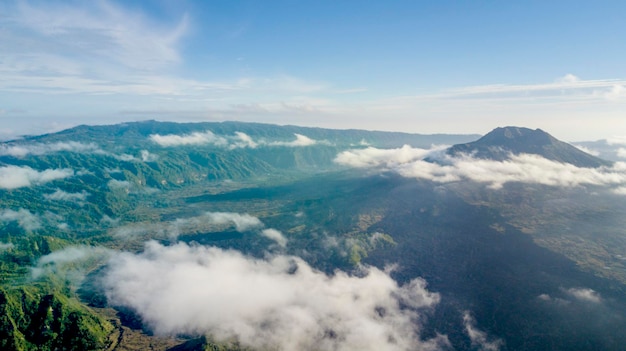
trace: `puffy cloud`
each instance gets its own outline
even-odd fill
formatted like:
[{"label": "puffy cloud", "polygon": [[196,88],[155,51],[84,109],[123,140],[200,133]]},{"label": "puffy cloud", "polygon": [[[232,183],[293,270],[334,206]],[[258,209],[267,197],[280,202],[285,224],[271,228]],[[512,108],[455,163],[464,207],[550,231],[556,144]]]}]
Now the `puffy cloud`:
[{"label": "puffy cloud", "polygon": [[415,148],[405,144],[403,147],[394,149],[380,149],[372,147],[368,147],[364,149],[358,149],[345,151],[338,154],[334,161],[340,164],[361,168],[370,167],[383,167],[388,168],[416,161],[421,160],[428,156],[434,151],[438,151],[444,147],[434,148],[430,150]]},{"label": "puffy cloud", "polygon": [[615,84],[611,86],[609,90],[604,92],[604,97],[608,100],[614,101],[618,101],[624,99],[626,99],[626,85],[620,84]]},{"label": "puffy cloud", "polygon": [[618,148],[616,152],[617,156],[621,158],[626,158],[626,148]]},{"label": "puffy cloud", "polygon": [[168,335],[183,334],[208,334],[219,340],[237,339],[242,345],[264,349],[292,350],[433,350],[449,345],[446,337],[439,336],[429,340],[421,340],[419,333],[420,310],[432,308],[439,302],[439,295],[426,290],[424,280],[417,279],[401,287],[384,272],[374,268],[364,268],[364,275],[358,278],[339,271],[331,277],[314,270],[300,258],[288,256],[277,256],[263,260],[250,258],[234,251],[227,251],[212,247],[191,246],[180,244],[165,247],[155,242],[148,242],[143,253],[119,253],[110,260],[102,281],[111,304],[133,308],[155,333]]},{"label": "puffy cloud", "polygon": [[148,150],[141,150],[140,154],[141,156],[141,160],[144,162],[155,162],[157,159],[158,161],[158,155],[150,153]]},{"label": "puffy cloud", "polygon": [[601,299],[600,295],[595,291],[591,289],[587,288],[571,288],[564,291],[568,294],[578,300],[587,302],[596,303],[600,303]]},{"label": "puffy cloud", "polygon": [[0,222],[6,223],[9,222],[17,222],[20,227],[27,231],[33,231],[39,229],[41,226],[41,221],[39,217],[28,210],[24,209],[20,209],[16,211],[9,209],[0,210]]},{"label": "puffy cloud", "polygon": [[[510,155],[509,159],[501,161],[474,158],[467,155],[453,157],[440,153],[438,148],[430,150],[414,149],[406,146],[399,149],[382,150],[373,148],[345,151],[337,155],[335,162],[352,167],[369,168],[377,168],[394,171],[404,176],[430,180],[442,183],[469,180],[486,184],[495,189],[501,188],[505,183],[514,182],[532,183],[553,186],[572,187],[584,185],[592,185],[618,187],[626,185],[626,164],[619,162],[610,167],[585,168],[549,160],[537,155],[529,154]],[[425,160],[426,156],[438,160],[438,162],[430,162]]]},{"label": "puffy cloud", "polygon": [[243,214],[228,212],[207,212],[202,218],[206,218],[211,224],[224,225],[234,225],[237,231],[242,232],[262,227],[263,223],[256,217],[252,216],[248,214]]},{"label": "puffy cloud", "polygon": [[181,135],[169,134],[167,135],[153,134],[149,136],[150,140],[164,147],[187,145],[205,145],[228,146],[228,141],[224,138],[216,135],[210,131],[204,132],[196,132],[185,135]]},{"label": "puffy cloud", "polygon": [[12,189],[37,185],[60,179],[68,178],[74,175],[74,171],[70,169],[49,169],[42,171],[38,171],[26,166],[21,167],[12,165],[0,167],[0,188],[8,189]]},{"label": "puffy cloud", "polygon": [[242,132],[235,132],[235,138],[239,140],[234,142],[236,143],[231,145],[231,148],[244,148],[242,147],[256,148],[259,144],[253,140],[250,136]]},{"label": "puffy cloud", "polygon": [[265,229],[261,231],[261,235],[262,235],[276,242],[279,246],[284,247],[286,246],[287,242],[287,240],[281,232],[275,229],[269,228],[270,229]]},{"label": "puffy cloud", "polygon": [[50,194],[44,194],[44,196],[47,200],[60,201],[81,202],[85,200],[89,194],[85,191],[78,193],[72,193],[66,192],[58,188],[56,191]]},{"label": "puffy cloud", "polygon": [[0,155],[4,155],[16,157],[24,157],[30,155],[41,155],[64,151],[84,153],[101,151],[97,145],[93,143],[86,144],[84,143],[72,141],[67,142],[47,143],[37,143],[27,144],[23,143],[17,144],[6,144],[0,145]]},{"label": "puffy cloud", "polygon": [[559,78],[555,80],[555,82],[560,83],[575,83],[580,81],[580,78],[570,73],[564,76]]},{"label": "puffy cloud", "polygon": [[463,316],[463,321],[466,332],[470,338],[473,347],[483,351],[498,351],[503,344],[502,340],[498,339],[489,341],[487,334],[483,331],[479,330],[475,325],[475,320],[467,310]]}]

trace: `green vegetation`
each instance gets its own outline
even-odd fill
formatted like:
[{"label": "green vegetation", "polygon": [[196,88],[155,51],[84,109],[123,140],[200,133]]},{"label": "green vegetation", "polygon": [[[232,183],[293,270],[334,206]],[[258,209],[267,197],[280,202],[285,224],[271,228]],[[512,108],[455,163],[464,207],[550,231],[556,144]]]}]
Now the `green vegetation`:
[{"label": "green vegetation", "polygon": [[[599,349],[617,349],[626,342],[621,332],[626,328],[626,246],[624,238],[626,202],[598,191],[592,195],[581,189],[561,190],[538,185],[510,184],[497,191],[479,184],[453,183],[443,185],[383,173],[369,174],[341,168],[332,161],[339,151],[362,146],[362,141],[377,147],[398,147],[405,143],[419,147],[474,140],[475,136],[431,136],[231,123],[184,124],[144,122],[102,127],[83,126],[57,133],[4,144],[9,146],[63,142],[97,143],[98,152],[61,151],[21,156],[0,155],[0,165],[28,166],[36,170],[70,168],[74,176],[24,187],[0,190],[0,211],[8,211],[0,222],[0,350],[133,350],[151,347],[157,350],[242,350],[237,341],[219,342],[203,335],[157,337],[141,329],[141,320],[130,311],[112,310],[96,280],[107,255],[42,264],[41,257],[76,246],[89,249],[140,251],[146,241],[153,238],[165,244],[173,243],[176,232],[178,240],[233,249],[258,258],[273,252],[299,256],[315,268],[332,275],[338,269],[351,271],[363,264],[381,268],[394,267],[392,277],[402,283],[421,276],[428,281],[430,289],[443,295],[441,304],[423,327],[425,335],[447,334],[456,350],[473,349],[460,316],[470,309],[485,331],[506,340],[506,350],[576,349],[576,345],[594,345]],[[233,137],[239,131],[258,141],[291,143],[296,133],[324,142],[305,147],[261,146],[255,148],[229,147],[209,144],[162,147],[148,139],[151,134],[186,134],[210,130],[216,135]],[[207,212],[246,213],[259,218],[266,228],[276,228],[287,238],[287,246],[277,248],[272,240],[253,232],[239,232],[228,226],[208,225],[199,219],[181,227],[177,220],[199,218]],[[567,288],[591,287],[603,298],[603,305],[595,309],[567,297]],[[549,139],[548,150],[556,157],[570,149]],[[537,297],[543,295],[552,297],[553,305]],[[142,160],[143,150],[154,157]],[[595,161],[582,155],[579,162]]]},{"label": "green vegetation", "polygon": [[112,325],[76,300],[59,291],[50,290],[50,286],[31,285],[18,287],[0,289],[0,347],[4,350],[95,350],[104,348],[108,336],[112,330]]}]

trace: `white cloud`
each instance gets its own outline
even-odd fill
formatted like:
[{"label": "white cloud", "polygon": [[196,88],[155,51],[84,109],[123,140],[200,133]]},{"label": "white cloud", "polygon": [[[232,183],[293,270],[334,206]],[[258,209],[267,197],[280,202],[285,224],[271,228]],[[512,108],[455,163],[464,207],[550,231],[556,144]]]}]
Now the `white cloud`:
[{"label": "white cloud", "polygon": [[479,330],[475,325],[475,321],[468,311],[465,311],[463,317],[463,321],[466,332],[470,338],[473,347],[475,347],[479,350],[484,351],[498,351],[501,347],[503,345],[503,341],[499,339],[489,341],[487,334],[483,331]]},{"label": "white cloud", "polygon": [[181,334],[203,335],[208,334],[219,340],[237,339],[243,346],[279,350],[434,350],[450,344],[443,335],[429,340],[420,340],[419,330],[420,310],[433,308],[439,300],[439,295],[426,291],[424,281],[417,279],[401,287],[385,273],[375,268],[364,268],[364,277],[355,277],[339,271],[330,277],[314,270],[298,257],[278,256],[264,260],[250,258],[234,251],[227,251],[212,247],[191,246],[178,244],[166,247],[150,241],[141,254],[123,253],[114,256],[109,262],[107,273],[103,280],[109,302],[132,308],[139,314],[144,322],[158,334],[172,335]]},{"label": "white cloud", "polygon": [[421,160],[433,153],[441,150],[445,147],[437,147],[430,150],[415,148],[405,144],[403,147],[394,149],[380,149],[372,147],[368,147],[364,149],[357,149],[345,151],[338,154],[334,161],[340,164],[361,168],[372,167],[378,167],[391,168],[395,166]]},{"label": "white cloud", "polygon": [[589,302],[594,303],[600,303],[601,299],[600,295],[595,291],[591,289],[587,288],[571,288],[564,291],[571,296],[581,301]]},{"label": "white cloud", "polygon": [[243,148],[255,148],[261,146],[271,146],[300,147],[309,146],[317,144],[330,144],[326,141],[322,141],[314,140],[306,136],[300,134],[294,133],[296,139],[292,141],[273,141],[259,140],[255,141],[252,137],[242,132],[235,132],[235,136],[220,136],[216,135],[210,131],[204,132],[196,132],[184,135],[174,135],[176,134],[164,135],[155,134],[148,136],[152,141],[164,147],[169,147],[185,145],[212,145],[220,147],[226,147],[230,149]]},{"label": "white cloud", "polygon": [[566,75],[555,80],[556,82],[560,83],[564,83],[568,84],[575,83],[580,81],[580,78],[572,74],[566,74]]},{"label": "white cloud", "polygon": [[154,162],[158,160],[158,155],[150,153],[148,150],[141,150],[140,154],[141,156],[141,160],[144,162]]},{"label": "white cloud", "polygon": [[600,154],[600,152],[593,150],[581,145],[571,144],[580,150],[591,155],[595,156],[599,156]]},{"label": "white cloud", "polygon": [[287,242],[287,240],[281,232],[275,229],[269,228],[270,229],[265,229],[261,231],[261,235],[262,235],[276,242],[279,246],[284,247],[286,246]]},{"label": "white cloud", "polygon": [[242,148],[247,147],[251,148],[255,148],[259,145],[250,136],[242,132],[235,132],[236,138],[237,139],[239,139],[239,142],[235,142],[235,143],[231,145],[231,148]]},{"label": "white cloud", "polygon": [[44,194],[44,198],[48,200],[58,201],[81,202],[85,200],[89,194],[85,191],[78,193],[72,193],[66,192],[58,188],[56,191],[50,194]]},{"label": "white cloud", "polygon": [[[6,45],[15,45],[10,61],[12,68],[38,72],[53,72],[71,75],[76,75],[86,72],[90,64],[113,63],[123,67],[142,71],[154,69],[179,62],[180,58],[176,45],[187,29],[187,17],[183,16],[172,28],[164,28],[152,23],[142,13],[135,13],[107,1],[91,3],[66,4],[60,3],[39,3],[32,5],[27,1],[19,1],[13,6],[8,5],[11,16],[5,17],[9,26],[5,29]],[[16,42],[16,38],[21,38],[25,43]],[[52,46],[58,50],[44,50]]]},{"label": "white cloud", "polygon": [[[443,183],[467,180],[484,183],[493,188],[501,188],[505,183],[514,182],[534,183],[552,186],[573,187],[585,185],[593,185],[613,187],[626,186],[626,164],[617,162],[612,167],[584,168],[549,160],[539,156],[530,154],[510,155],[509,160],[499,161],[483,159],[477,159],[466,155],[455,157],[444,155],[437,149],[430,150],[414,149],[406,146],[400,149],[383,150],[371,148],[345,151],[337,155],[335,162],[352,167],[369,168],[377,168],[394,171],[406,177],[413,177]],[[425,157],[438,158],[439,163],[424,161]]]},{"label": "white cloud", "polygon": [[4,144],[0,145],[0,155],[6,155],[16,157],[24,157],[30,155],[41,155],[63,151],[84,153],[91,152],[95,152],[100,150],[98,146],[93,143],[86,144],[79,142],[70,141],[66,142],[47,143],[15,144]]},{"label": "white cloud", "polygon": [[268,143],[268,145],[276,146],[299,147],[310,146],[319,143],[319,141],[314,140],[306,136],[300,134],[294,133],[296,140],[288,142],[277,141]]},{"label": "white cloud", "polygon": [[127,154],[121,154],[119,155],[115,154],[103,153],[113,157],[118,160],[128,162],[136,161],[137,160],[133,155]]},{"label": "white cloud", "polygon": [[0,210],[0,222],[4,223],[13,222],[17,222],[20,227],[26,231],[31,232],[40,228],[41,228],[41,221],[39,217],[28,210],[24,209],[20,209],[16,211],[9,209]]},{"label": "white cloud", "polygon": [[74,171],[70,169],[49,169],[42,171],[38,171],[26,166],[21,167],[17,166],[9,165],[7,166],[0,167],[0,188],[8,189],[12,189],[42,184],[56,180],[67,178],[74,175]]},{"label": "white cloud", "polygon": [[476,86],[472,86],[448,90],[442,93],[439,97],[452,98],[466,97],[483,98],[506,98],[510,99],[521,98],[527,99],[530,96],[541,98],[561,97],[566,96],[580,98],[582,94],[589,98],[595,98],[608,99],[611,94],[615,91],[616,87],[622,86],[626,81],[618,79],[583,80],[571,74],[568,74],[563,77],[557,79],[553,82],[540,84],[522,84],[518,85],[510,84],[499,84]]},{"label": "white cloud", "polygon": [[213,224],[224,225],[233,224],[238,232],[242,232],[261,227],[263,226],[262,222],[256,217],[252,216],[248,214],[244,214],[225,212],[209,212],[205,214],[205,215],[209,222]]},{"label": "white cloud", "polygon": [[604,94],[605,98],[609,100],[616,101],[626,99],[626,86],[623,84],[614,84],[610,89],[610,90],[605,92]]},{"label": "white cloud", "polygon": [[90,153],[112,157],[118,160],[130,162],[137,160],[134,156],[127,154],[115,154],[102,150],[96,143],[88,143],[88,144],[72,141],[67,142],[45,143],[23,143],[0,144],[0,156],[6,155],[21,158],[31,155],[35,155],[37,156],[60,152]]},{"label": "white cloud", "polygon": [[123,190],[127,194],[151,194],[155,193],[159,191],[159,189],[154,188],[146,186],[142,186],[131,182],[126,180],[111,179],[107,182],[107,186],[112,190]]},{"label": "white cloud", "polygon": [[231,212],[207,212],[198,216],[177,219],[169,222],[153,223],[135,223],[114,228],[111,232],[112,236],[123,238],[144,237],[165,237],[174,238],[182,234],[189,234],[199,232],[208,231],[212,232],[232,228],[239,232],[258,231],[262,229],[264,225],[257,217],[247,214],[243,214]]},{"label": "white cloud", "polygon": [[614,193],[620,195],[626,195],[626,186],[622,186],[614,189]]},{"label": "white cloud", "polygon": [[40,258],[35,266],[31,268],[31,274],[34,280],[47,273],[59,274],[63,271],[69,269],[69,276],[77,280],[82,280],[83,274],[78,271],[79,267],[76,263],[82,263],[88,265],[92,264],[97,265],[102,263],[114,252],[103,247],[87,246],[72,246],[51,253]]},{"label": "white cloud", "polygon": [[626,158],[626,148],[618,148],[616,152],[617,156],[621,158]]},{"label": "white cloud", "polygon": [[167,147],[185,145],[209,145],[224,146],[228,145],[228,141],[224,138],[216,135],[210,131],[204,132],[196,132],[185,135],[173,135],[175,134],[164,135],[154,134],[149,136],[150,139],[161,146]]}]

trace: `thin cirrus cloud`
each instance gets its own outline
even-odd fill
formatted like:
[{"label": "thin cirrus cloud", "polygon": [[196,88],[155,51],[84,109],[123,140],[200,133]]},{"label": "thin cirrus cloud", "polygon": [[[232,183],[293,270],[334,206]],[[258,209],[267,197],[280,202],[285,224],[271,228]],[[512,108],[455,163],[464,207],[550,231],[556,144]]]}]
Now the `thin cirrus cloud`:
[{"label": "thin cirrus cloud", "polygon": [[103,1],[78,4],[42,3],[32,4],[28,1],[9,1],[2,6],[9,15],[0,20],[5,29],[0,36],[0,49],[3,53],[3,59],[0,65],[0,72],[5,79],[0,80],[3,90],[17,92],[35,92],[47,94],[87,93],[108,94],[116,93],[133,94],[176,94],[185,89],[219,88],[219,84],[205,84],[201,82],[163,75],[163,70],[181,62],[178,45],[188,30],[189,20],[187,15],[182,15],[178,21],[168,27],[149,20],[143,13],[129,11],[111,2]]},{"label": "thin cirrus cloud", "polygon": [[[180,56],[176,47],[179,40],[186,34],[189,20],[185,14],[172,28],[164,28],[148,21],[142,13],[135,13],[106,1],[102,1],[76,6],[76,4],[40,3],[32,5],[27,0],[4,5],[12,10],[11,16],[5,17],[12,30],[7,33],[8,39],[17,39],[10,34],[28,35],[30,40],[11,50],[18,55],[28,49],[33,42],[44,43],[46,40],[48,45],[42,45],[42,50],[53,46],[57,48],[53,53],[65,53],[52,56],[58,58],[57,64],[61,63],[61,73],[81,73],[89,64],[105,59],[129,68],[143,70],[156,68],[180,61]],[[38,69],[53,69],[51,64],[26,60],[19,68],[31,71]],[[24,55],[25,58],[40,59],[36,56]]]},{"label": "thin cirrus cloud", "polygon": [[451,89],[443,93],[443,96],[458,98],[465,97],[469,98],[473,97],[477,98],[484,97],[523,98],[527,99],[529,96],[546,98],[553,97],[566,98],[574,96],[578,99],[581,94],[591,98],[603,98],[611,100],[619,98],[626,98],[626,91],[621,91],[626,85],[626,80],[618,79],[588,80],[583,80],[571,74],[568,74],[550,83],[515,85],[499,84],[495,85],[473,86],[455,89]]},{"label": "thin cirrus cloud", "polygon": [[[487,184],[490,188],[499,189],[506,183],[513,182],[531,183],[551,186],[572,187],[588,185],[610,187],[616,194],[622,194],[626,183],[626,163],[617,162],[611,167],[606,166],[595,168],[585,168],[549,160],[537,155],[526,154],[510,155],[508,160],[499,161],[475,158],[465,155],[458,157],[454,157],[443,154],[440,147],[431,150],[415,149],[408,146],[396,149],[383,150],[370,147],[363,149],[349,150],[338,154],[335,159],[336,163],[352,167],[380,169],[393,171],[403,176],[430,180],[441,183],[456,182],[466,180]],[[439,162],[435,162],[424,160],[428,157]]]},{"label": "thin cirrus cloud", "polygon": [[19,166],[10,165],[6,166],[0,167],[0,188],[5,189],[13,189],[43,184],[56,180],[64,179],[74,175],[74,171],[70,169],[48,169],[43,171],[39,171],[27,166]]},{"label": "thin cirrus cloud", "polygon": [[180,49],[182,40],[188,35],[191,21],[188,14],[182,14],[172,23],[166,26],[146,13],[131,10],[109,1],[70,4],[54,3],[34,3],[27,1],[9,1],[0,7],[12,15],[0,18],[0,25],[5,29],[0,35],[0,50],[3,54],[3,59],[0,63],[0,87],[5,91],[24,93],[55,94],[86,94],[109,95],[113,94],[155,96],[197,97],[205,101],[208,93],[213,98],[221,94],[244,91],[248,94],[287,92],[299,94],[316,92],[327,89],[325,83],[309,82],[287,75],[271,77],[237,77],[226,80],[199,80],[172,74],[173,68],[185,64]]},{"label": "thin cirrus cloud", "polygon": [[238,340],[243,346],[282,350],[332,349],[337,350],[438,350],[450,345],[447,338],[441,335],[424,340],[420,337],[418,321],[422,319],[421,311],[435,308],[440,295],[427,291],[424,280],[416,279],[401,287],[383,271],[370,267],[363,267],[363,274],[357,277],[338,271],[331,277],[314,270],[300,258],[280,255],[262,259],[247,257],[238,252],[211,247],[191,246],[181,243],[167,247],[153,241],[147,243],[142,253],[118,253],[109,262],[107,273],[102,281],[109,301],[113,304],[130,308],[140,315],[145,324],[157,334],[166,335],[188,334],[197,335],[209,334],[219,340]]}]

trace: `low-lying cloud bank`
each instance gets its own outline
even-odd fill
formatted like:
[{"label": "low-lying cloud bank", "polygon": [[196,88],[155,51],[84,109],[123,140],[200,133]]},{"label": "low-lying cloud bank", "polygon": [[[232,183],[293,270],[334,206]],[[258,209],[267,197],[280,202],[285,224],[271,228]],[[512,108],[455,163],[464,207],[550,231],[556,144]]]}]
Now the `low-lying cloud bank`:
[{"label": "low-lying cloud bank", "polygon": [[210,131],[204,132],[195,132],[190,134],[180,135],[171,134],[167,135],[154,134],[149,136],[150,140],[164,147],[169,147],[191,145],[210,145],[232,149],[241,148],[256,148],[262,146],[304,147],[319,144],[330,144],[326,141],[319,141],[300,134],[294,133],[296,139],[292,141],[277,141],[255,140],[250,136],[242,132],[235,132],[235,136],[220,136],[215,134]]},{"label": "low-lying cloud bank", "polygon": [[375,268],[364,268],[364,277],[354,277],[340,271],[331,277],[314,270],[300,258],[289,256],[275,256],[266,260],[254,259],[235,251],[224,250],[213,247],[191,246],[182,243],[171,246],[164,246],[155,242],[148,242],[143,253],[120,253],[112,256],[103,282],[109,301],[116,305],[132,308],[140,315],[144,323],[158,334],[209,334],[219,340],[237,339],[243,345],[263,349],[293,350],[435,350],[450,345],[444,335],[425,341],[420,339],[421,311],[433,308],[439,302],[439,295],[426,290],[424,280],[416,279],[401,287],[384,272]]},{"label": "low-lying cloud bank", "polygon": [[119,238],[127,238],[148,236],[155,237],[164,237],[175,238],[182,234],[206,231],[226,230],[232,228],[241,233],[248,232],[257,232],[261,235],[273,241],[277,244],[282,247],[286,246],[287,240],[281,232],[275,229],[270,228],[264,229],[265,225],[259,218],[245,213],[244,214],[231,212],[207,212],[198,216],[183,218],[179,218],[174,221],[150,224],[139,223],[119,227],[112,229],[112,235]]},{"label": "low-lying cloud bank", "polygon": [[115,252],[107,248],[94,246],[75,246],[62,249],[43,256],[39,258],[35,266],[31,268],[31,279],[39,279],[51,275],[60,276],[78,286],[84,278],[87,271],[106,262]]},{"label": "low-lying cloud bank", "polygon": [[48,169],[43,171],[39,171],[27,166],[20,167],[20,166],[9,165],[7,166],[0,167],[0,188],[7,189],[12,189],[42,184],[56,180],[70,177],[74,175],[74,171],[70,169]]},{"label": "low-lying cloud bank", "polygon": [[114,158],[119,161],[132,162],[153,162],[158,160],[158,155],[152,154],[146,150],[141,150],[138,157],[130,154],[118,154],[110,152],[104,150],[94,143],[85,143],[73,141],[66,142],[46,143],[30,143],[0,144],[0,156],[9,156],[19,158],[24,158],[31,155],[36,156],[46,155],[61,152],[66,152],[101,155]]},{"label": "low-lying cloud bank", "polygon": [[17,144],[6,144],[0,145],[0,155],[2,156],[25,157],[29,155],[43,155],[58,152],[64,152],[62,151],[84,153],[101,151],[99,147],[94,143],[87,144],[73,141],[69,141],[67,142],[45,143]]},{"label": "low-lying cloud bank", "polygon": [[[552,186],[571,187],[587,185],[606,186],[611,187],[616,193],[621,194],[621,190],[626,184],[626,163],[617,162],[612,167],[585,168],[549,160],[537,155],[527,154],[511,155],[508,160],[500,161],[479,159],[466,155],[458,157],[454,157],[444,154],[439,146],[430,150],[418,149],[405,146],[401,148],[384,150],[368,147],[370,148],[345,151],[337,155],[335,162],[343,165],[360,168],[377,168],[396,172],[403,176],[430,180],[441,183],[469,180],[487,184],[491,188],[497,189],[510,182],[534,183]],[[425,161],[426,157],[437,162]]]},{"label": "low-lying cloud bank", "polygon": [[26,209],[20,209],[16,211],[11,209],[4,209],[0,211],[0,223],[5,223],[16,222],[20,227],[26,231],[31,232],[40,228],[41,228],[41,221],[39,217]]}]

